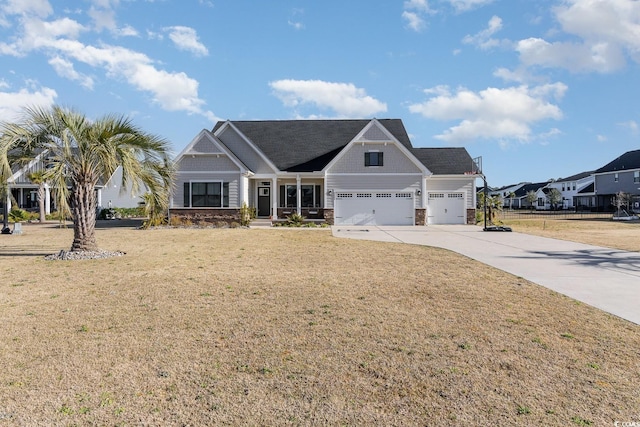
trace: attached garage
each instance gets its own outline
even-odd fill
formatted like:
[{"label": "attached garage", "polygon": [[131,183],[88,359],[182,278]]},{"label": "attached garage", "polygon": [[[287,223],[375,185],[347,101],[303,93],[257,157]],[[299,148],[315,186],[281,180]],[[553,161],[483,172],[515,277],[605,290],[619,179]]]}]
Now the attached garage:
[{"label": "attached garage", "polygon": [[427,224],[466,224],[465,194],[462,192],[429,192],[427,202],[428,203],[427,210],[428,215],[427,220]]},{"label": "attached garage", "polygon": [[349,192],[337,191],[334,203],[334,220],[336,225],[414,225],[415,209],[414,197],[412,192],[368,191]]}]

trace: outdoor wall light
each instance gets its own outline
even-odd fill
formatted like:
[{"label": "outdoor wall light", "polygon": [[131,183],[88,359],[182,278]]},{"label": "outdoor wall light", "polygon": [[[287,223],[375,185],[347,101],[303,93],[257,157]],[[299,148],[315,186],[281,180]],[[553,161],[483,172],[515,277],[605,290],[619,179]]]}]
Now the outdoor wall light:
[{"label": "outdoor wall light", "polygon": [[333,194],[333,190],[329,189],[331,190],[328,190],[328,195],[332,195]]},{"label": "outdoor wall light", "polygon": [[419,197],[421,194],[421,190],[416,190],[416,193]]}]

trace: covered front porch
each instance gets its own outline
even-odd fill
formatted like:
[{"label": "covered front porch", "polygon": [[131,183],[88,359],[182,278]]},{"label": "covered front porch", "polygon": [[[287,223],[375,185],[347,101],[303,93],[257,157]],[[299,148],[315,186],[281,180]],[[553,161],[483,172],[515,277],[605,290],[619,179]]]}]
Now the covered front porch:
[{"label": "covered front porch", "polygon": [[277,176],[265,177],[254,177],[250,179],[248,191],[249,206],[256,207],[257,218],[270,218],[274,220],[287,217],[293,214],[299,214],[309,219],[326,220],[329,212],[332,220],[333,210],[325,209],[326,194],[324,178],[315,176],[298,174],[293,176],[281,177]]}]

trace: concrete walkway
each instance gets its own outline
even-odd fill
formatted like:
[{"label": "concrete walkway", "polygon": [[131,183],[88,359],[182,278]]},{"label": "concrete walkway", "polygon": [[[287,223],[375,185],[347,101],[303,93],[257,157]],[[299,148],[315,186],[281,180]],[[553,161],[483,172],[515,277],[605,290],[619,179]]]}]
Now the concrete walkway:
[{"label": "concrete walkway", "polygon": [[448,249],[504,271],[523,278],[640,325],[640,253],[631,252],[512,232],[484,232],[481,227],[462,225],[436,226],[431,225],[426,227],[388,226],[332,226],[332,232],[335,237],[426,245]]}]

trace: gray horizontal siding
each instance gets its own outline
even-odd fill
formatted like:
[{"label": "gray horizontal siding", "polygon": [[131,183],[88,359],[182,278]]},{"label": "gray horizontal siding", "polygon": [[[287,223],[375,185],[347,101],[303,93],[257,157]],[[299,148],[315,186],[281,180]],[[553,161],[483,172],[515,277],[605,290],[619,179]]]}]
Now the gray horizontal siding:
[{"label": "gray horizontal siding", "polygon": [[598,195],[613,194],[620,192],[620,191],[631,194],[639,194],[640,183],[634,183],[634,171],[622,171],[618,173],[618,182],[615,181],[615,173],[599,174],[595,175],[595,189]]},{"label": "gray horizontal siding", "polygon": [[[379,175],[327,175],[325,189],[325,193],[330,190],[334,192],[342,190],[376,190],[399,191],[406,191],[415,192],[421,189],[421,175],[394,175],[383,174]],[[327,197],[326,204],[326,208],[333,208],[333,197]],[[420,208],[420,197],[415,197],[416,204],[416,208]]]},{"label": "gray horizontal siding", "polygon": [[240,207],[240,197],[239,193],[240,189],[240,176],[239,174],[204,172],[199,173],[192,173],[186,174],[182,173],[178,173],[177,184],[173,196],[173,207],[184,207],[184,183],[187,182],[221,181],[225,182],[229,182],[229,203],[230,207]]},{"label": "gray horizontal siding", "polygon": [[[357,143],[352,145],[348,151],[333,165],[329,171],[331,173],[378,173],[382,174],[397,173],[420,173],[421,171],[394,143],[385,144],[363,144]],[[364,167],[364,153],[369,151],[375,151],[384,152],[383,167]]]}]

